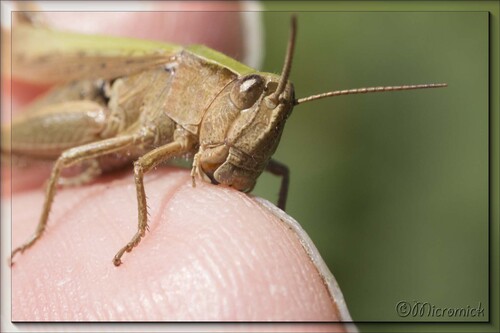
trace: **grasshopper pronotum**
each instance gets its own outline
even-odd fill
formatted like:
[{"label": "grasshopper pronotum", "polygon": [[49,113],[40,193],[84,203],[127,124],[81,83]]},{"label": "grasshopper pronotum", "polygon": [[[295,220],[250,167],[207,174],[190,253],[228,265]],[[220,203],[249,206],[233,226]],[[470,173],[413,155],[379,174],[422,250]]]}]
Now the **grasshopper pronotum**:
[{"label": "grasshopper pronotum", "polygon": [[[259,72],[209,48],[199,45],[184,47],[164,43],[117,38],[79,35],[36,28],[24,21],[13,29],[13,75],[30,81],[42,81],[49,77],[51,81],[72,83],[54,89],[32,105],[27,111],[12,121],[12,128],[2,128],[2,136],[11,138],[11,149],[2,145],[2,153],[10,153],[15,156],[55,161],[47,186],[45,200],[38,226],[31,239],[13,251],[11,258],[32,246],[42,235],[45,229],[58,184],[69,182],[60,172],[76,164],[86,165],[86,169],[76,179],[81,182],[87,181],[102,171],[133,162],[139,215],[137,232],[129,242],[117,252],[113,260],[116,266],[120,266],[122,255],[138,245],[147,228],[147,204],[143,180],[144,174],[160,164],[174,157],[189,154],[194,155],[191,174],[194,187],[196,178],[215,184],[222,184],[247,193],[252,190],[260,174],[265,170],[281,177],[278,207],[285,208],[289,177],[287,167],[271,158],[277,147],[286,121],[295,105],[332,96],[373,92],[443,87],[447,84],[430,84],[376,87],[334,91],[296,99],[292,83],[288,79],[291,69],[296,33],[296,18],[292,16],[291,30],[282,74]],[[48,131],[58,135],[45,135]]]}]

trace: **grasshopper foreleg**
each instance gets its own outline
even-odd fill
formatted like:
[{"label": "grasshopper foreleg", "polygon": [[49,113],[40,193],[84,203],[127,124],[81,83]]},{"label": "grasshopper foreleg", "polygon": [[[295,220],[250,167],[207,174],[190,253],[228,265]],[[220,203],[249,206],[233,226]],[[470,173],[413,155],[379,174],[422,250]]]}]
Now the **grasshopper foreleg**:
[{"label": "grasshopper foreleg", "polygon": [[29,240],[21,246],[17,247],[11,254],[11,265],[16,254],[21,253],[35,244],[41,237],[47,225],[48,218],[62,170],[76,163],[121,150],[133,143],[137,138],[131,135],[112,138],[106,140],[100,141],[69,149],[63,152],[56,162],[54,166],[46,188],[45,200],[41,216],[35,232]]},{"label": "grasshopper foreleg", "polygon": [[123,248],[118,251],[113,260],[114,265],[118,266],[122,263],[121,258],[125,252],[130,252],[134,247],[138,245],[145,233],[147,228],[147,201],[144,186],[144,174],[160,164],[172,158],[173,157],[181,155],[191,150],[195,142],[191,137],[185,134],[184,130],[177,129],[174,141],[168,144],[159,147],[147,153],[138,159],[134,164],[134,170],[138,207],[138,227],[137,231],[131,240]]},{"label": "grasshopper foreleg", "polygon": [[266,171],[267,171],[274,175],[281,177],[281,183],[278,202],[278,207],[284,211],[285,209],[288,191],[290,174],[288,167],[284,164],[273,159],[271,159],[266,167]]}]

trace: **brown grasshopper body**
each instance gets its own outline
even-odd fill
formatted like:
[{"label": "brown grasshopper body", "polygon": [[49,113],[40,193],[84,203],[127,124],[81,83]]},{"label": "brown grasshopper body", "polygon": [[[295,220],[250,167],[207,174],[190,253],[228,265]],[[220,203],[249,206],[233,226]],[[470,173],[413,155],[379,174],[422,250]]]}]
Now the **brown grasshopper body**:
[{"label": "brown grasshopper body", "polygon": [[[2,128],[2,136],[12,138],[10,153],[15,156],[56,160],[48,183],[45,201],[38,228],[30,240],[13,251],[12,256],[32,246],[43,234],[57,187],[65,179],[60,175],[66,168],[80,164],[87,166],[82,180],[117,166],[133,162],[138,204],[139,220],[137,232],[128,244],[118,251],[113,261],[116,266],[120,265],[122,255],[136,246],[144,235],[147,227],[147,207],[143,178],[145,174],[156,166],[176,156],[194,155],[192,168],[193,184],[196,176],[211,183],[226,185],[245,192],[251,191],[261,173],[266,170],[283,177],[278,206],[284,209],[288,182],[288,169],[271,158],[278,145],[286,121],[295,105],[318,98],[355,93],[437,87],[442,85],[427,85],[367,88],[332,92],[296,100],[292,84],[288,81],[295,38],[295,19],[293,19],[291,36],[282,75],[258,72],[206,47],[196,46],[184,48],[167,46],[168,51],[138,58],[112,59],[119,62],[132,64],[128,71],[118,76],[116,70],[101,70],[99,79],[85,74],[80,67],[76,68],[77,75],[85,79],[54,89],[29,107],[27,111],[12,121],[12,129]],[[23,76],[23,64],[27,55],[13,52],[19,75]],[[44,65],[43,53],[28,61]],[[97,61],[92,54],[86,54],[88,62]],[[104,62],[94,67],[107,67],[109,62]],[[71,57],[78,58],[82,53],[75,52]],[[8,146],[2,146],[2,153],[7,152]]]},{"label": "brown grasshopper body", "polygon": [[[256,74],[240,76],[227,69],[215,67],[188,51],[182,51],[175,59],[175,66],[163,66],[126,77],[114,80],[84,81],[53,90],[12,123],[12,154],[23,157],[56,159],[67,149],[107,139],[110,148],[101,154],[111,153],[125,164],[156,148],[177,141],[185,146],[170,157],[198,151],[196,171],[203,177],[214,183],[228,185],[242,191],[250,191],[254,186],[256,179],[265,168],[278,143],[284,123],[292,107],[291,103],[271,110],[254,102],[272,94],[278,85],[279,76]],[[182,99],[180,92],[187,90],[203,98]],[[290,84],[286,89],[287,101],[294,92]],[[99,166],[106,169],[109,158]],[[125,137],[129,137],[133,144],[125,143]],[[116,143],[115,137],[120,137],[122,144]],[[48,137],[47,131],[55,134]]]}]

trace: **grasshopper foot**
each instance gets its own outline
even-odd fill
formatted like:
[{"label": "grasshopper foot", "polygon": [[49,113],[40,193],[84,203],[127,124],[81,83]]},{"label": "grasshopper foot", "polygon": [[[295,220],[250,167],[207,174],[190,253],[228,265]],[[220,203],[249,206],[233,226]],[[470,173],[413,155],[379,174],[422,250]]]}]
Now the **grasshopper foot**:
[{"label": "grasshopper foot", "polygon": [[119,256],[117,255],[116,255],[113,260],[113,264],[117,267],[121,265],[122,263],[122,262]]},{"label": "grasshopper foot", "polygon": [[21,246],[18,247],[13,250],[10,257],[9,264],[11,267],[14,265],[14,260],[13,262],[14,257],[18,254],[22,254],[25,250],[29,248],[41,237],[43,230],[42,228],[41,230],[37,231],[31,238],[31,239]]},{"label": "grasshopper foot", "polygon": [[16,255],[20,253],[22,254],[27,247],[25,246],[21,246],[17,248],[11,253],[10,259],[9,257],[8,262],[8,263],[10,267],[13,267],[15,263],[14,259]]},{"label": "grasshopper foot", "polygon": [[114,265],[118,267],[122,264],[121,258],[125,252],[131,252],[133,248],[137,246],[141,240],[141,239],[144,235],[144,231],[140,230],[134,235],[134,236],[130,242],[125,246],[117,252],[118,253],[114,256],[113,263]]},{"label": "grasshopper foot", "polygon": [[121,258],[125,252],[130,252],[131,250],[131,248],[129,248],[129,244],[126,244],[128,245],[119,250],[115,256],[114,256],[113,260],[113,264],[117,267],[121,265],[122,263],[122,262]]}]

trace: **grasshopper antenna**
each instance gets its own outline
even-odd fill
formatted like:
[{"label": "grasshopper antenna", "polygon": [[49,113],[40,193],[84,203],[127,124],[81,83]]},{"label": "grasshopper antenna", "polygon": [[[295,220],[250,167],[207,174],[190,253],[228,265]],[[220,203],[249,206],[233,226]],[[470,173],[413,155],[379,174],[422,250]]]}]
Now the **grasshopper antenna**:
[{"label": "grasshopper antenna", "polygon": [[[294,100],[294,105],[297,105],[319,99],[342,95],[357,94],[379,92],[406,90],[421,89],[432,88],[447,87],[447,83],[438,83],[434,84],[423,84],[413,85],[391,86],[370,87],[345,90],[333,91],[310,96]],[[294,52],[297,28],[297,20],[296,15],[292,15],[291,20],[291,28],[284,65],[281,73],[281,77],[276,91],[266,98],[275,106],[279,103],[279,99],[281,94],[284,90],[290,74]]]},{"label": "grasshopper antenna", "polygon": [[284,65],[281,74],[281,78],[275,92],[268,97],[268,100],[272,102],[274,105],[278,105],[280,95],[284,90],[290,74],[293,57],[294,52],[296,35],[297,27],[297,20],[296,15],[292,15],[291,20],[291,29],[286,54]]},{"label": "grasshopper antenna", "polygon": [[336,96],[343,95],[358,94],[380,92],[420,89],[433,88],[447,87],[447,83],[437,83],[435,84],[424,84],[412,85],[392,86],[388,86],[372,87],[343,90],[333,91],[310,96],[298,99],[294,101],[294,105],[296,105],[308,102],[319,99]]}]

